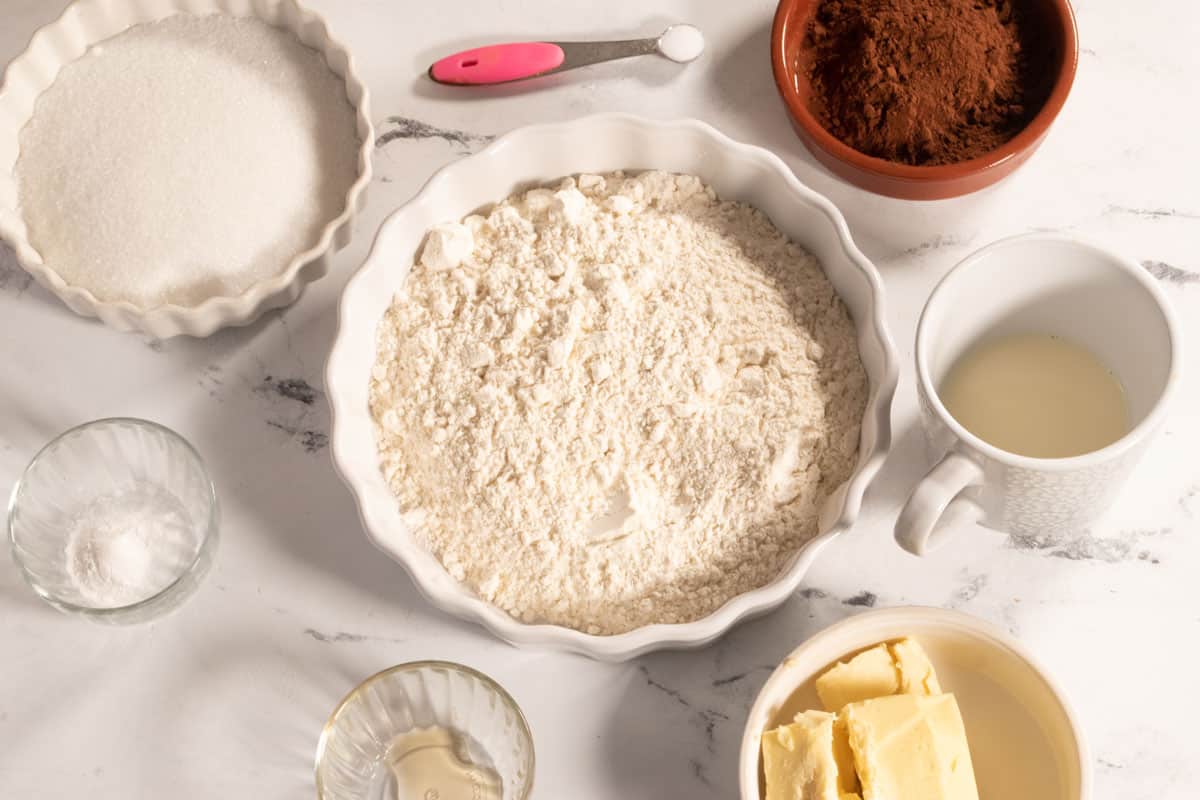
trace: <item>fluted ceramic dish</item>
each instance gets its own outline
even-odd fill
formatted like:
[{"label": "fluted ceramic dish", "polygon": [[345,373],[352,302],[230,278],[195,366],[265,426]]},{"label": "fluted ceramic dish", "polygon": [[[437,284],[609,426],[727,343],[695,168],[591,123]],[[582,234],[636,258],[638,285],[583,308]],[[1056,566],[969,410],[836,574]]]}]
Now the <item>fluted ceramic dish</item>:
[{"label": "fluted ceramic dish", "polygon": [[[494,770],[502,782],[502,800],[526,800],[532,790],[535,764],[532,735],[524,716],[512,697],[492,679],[466,666],[444,661],[424,661],[398,665],[368,678],[343,699],[331,715],[322,732],[317,749],[315,774],[318,800],[364,800],[396,796],[387,790],[387,761],[397,737],[434,728],[446,729],[455,737],[458,756],[468,763]],[[458,796],[437,785],[424,786],[420,796],[427,799]]]},{"label": "fluted ceramic dish", "polygon": [[836,623],[808,639],[787,656],[764,684],[748,716],[739,757],[739,781],[742,800],[764,799],[760,741],[764,731],[790,722],[799,711],[822,708],[815,689],[815,679],[832,665],[878,643],[910,636],[917,638],[930,657],[944,691],[953,693],[961,709],[980,797],[997,800],[1091,800],[1092,764],[1083,728],[1062,689],[1024,646],[1002,629],[963,612],[927,607],[899,607],[865,612]]},{"label": "fluted ceramic dish", "polygon": [[[102,623],[129,623],[145,621],[178,607],[199,585],[210,567],[217,546],[219,513],[215,490],[199,453],[177,433],[150,421],[130,418],[108,418],[82,424],[56,437],[35,456],[12,489],[8,511],[8,529],[14,560],[35,592],[56,609]],[[188,524],[163,528],[148,555],[150,567],[162,588],[134,602],[100,603],[83,593],[71,576],[68,561],[71,530],[77,516],[98,499],[132,491],[142,493],[165,491],[175,499]]]},{"label": "fluted ceramic dish", "polygon": [[[0,237],[12,247],[19,263],[42,286],[60,298],[71,310],[86,317],[96,317],[117,330],[139,330],[161,339],[177,335],[206,336],[223,327],[249,324],[267,310],[289,305],[297,299],[306,285],[328,273],[330,255],[349,242],[352,216],[365,204],[364,191],[370,179],[373,136],[367,89],[358,76],[350,53],[330,35],[322,17],[291,0],[77,0],[55,21],[36,31],[26,50],[9,64],[0,83]],[[166,304],[145,310],[128,301],[102,301],[86,288],[69,285],[46,263],[28,240],[26,224],[19,211],[17,184],[13,172],[19,153],[19,132],[32,116],[37,97],[51,85],[62,67],[82,56],[93,45],[138,24],[153,22],[180,13],[199,15],[217,13],[256,18],[295,35],[304,44],[322,54],[328,67],[343,80],[348,99],[355,108],[359,147],[356,179],[347,191],[341,212],[324,226],[316,244],[294,256],[275,276],[256,283],[240,294],[211,297],[194,306]]]},{"label": "fluted ceramic dish", "polygon": [[[383,221],[367,260],[346,286],[339,308],[339,327],[327,369],[327,389],[332,410],[332,454],[338,470],[355,496],[366,531],[374,543],[403,566],[432,603],[457,616],[479,622],[507,642],[569,650],[606,660],[622,660],[658,648],[696,646],[710,642],[740,620],[775,608],[790,596],[823,546],[857,520],[864,492],[878,472],[890,445],[890,410],[898,373],[898,359],[886,329],[882,283],[876,270],[854,244],[842,215],[827,199],[801,184],[780,159],[764,149],[735,142],[699,120],[658,122],[621,114],[605,114],[563,123],[529,126],[505,135],[479,153],[449,165],[434,175],[411,201]],[[709,616],[690,623],[649,625],[620,635],[596,636],[561,626],[520,622],[455,581],[409,531],[380,470],[372,419],[368,405],[368,381],[376,353],[376,327],[408,272],[426,231],[435,223],[457,220],[481,207],[499,201],[519,188],[577,173],[650,169],[698,175],[725,199],[745,201],[764,211],[782,231],[816,256],[856,322],[858,348],[871,386],[862,424],[857,465],[849,480],[831,495],[822,512],[819,535],[798,551],[773,582],[734,598]]]}]

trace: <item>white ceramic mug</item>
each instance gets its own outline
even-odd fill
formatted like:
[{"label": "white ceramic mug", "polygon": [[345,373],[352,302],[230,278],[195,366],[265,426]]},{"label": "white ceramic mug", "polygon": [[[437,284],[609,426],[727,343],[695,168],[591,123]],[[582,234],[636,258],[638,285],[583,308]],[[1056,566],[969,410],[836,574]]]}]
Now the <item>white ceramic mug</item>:
[{"label": "white ceramic mug", "polygon": [[[919,556],[941,544],[954,522],[973,520],[991,528],[1021,535],[1053,535],[1083,529],[1108,507],[1120,486],[1162,421],[1182,364],[1180,332],[1163,290],[1139,264],[1063,234],[1033,234],[1001,240],[971,255],[954,268],[934,290],[922,314],[917,330],[916,363],[921,421],[929,448],[938,461],[915,489],[896,522],[896,541]],[[1030,332],[1047,333],[1084,345],[1114,372],[1124,387],[1131,415],[1131,429],[1123,438],[1099,450],[1072,458],[1046,459],[1021,456],[990,445],[960,425],[945,408],[936,391],[954,362],[976,343],[991,337]]]}]

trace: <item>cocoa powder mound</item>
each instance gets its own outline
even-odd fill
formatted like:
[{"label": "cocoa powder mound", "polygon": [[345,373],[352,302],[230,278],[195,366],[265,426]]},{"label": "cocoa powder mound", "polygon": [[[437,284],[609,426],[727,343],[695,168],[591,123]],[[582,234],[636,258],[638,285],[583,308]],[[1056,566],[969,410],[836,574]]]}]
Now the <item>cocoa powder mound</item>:
[{"label": "cocoa powder mound", "polygon": [[811,85],[810,109],[833,135],[855,149],[872,156],[913,165],[936,165],[965,161],[995,149],[1016,135],[1042,107],[1050,87],[1049,54],[1027,9],[1010,0],[824,0],[807,28],[801,66]]}]

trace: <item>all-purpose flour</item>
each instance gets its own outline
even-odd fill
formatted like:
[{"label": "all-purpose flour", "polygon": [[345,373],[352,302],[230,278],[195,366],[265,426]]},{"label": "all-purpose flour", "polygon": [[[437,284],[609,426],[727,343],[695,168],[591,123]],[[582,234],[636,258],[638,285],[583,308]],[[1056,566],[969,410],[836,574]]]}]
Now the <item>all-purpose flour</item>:
[{"label": "all-purpose flour", "polygon": [[852,322],[815,259],[780,233],[762,213],[744,205],[721,201],[695,177],[652,172],[637,175],[584,175],[509,198],[486,215],[434,227],[403,288],[380,324],[370,395],[384,474],[419,536],[455,578],[522,621],[554,623],[605,635],[652,623],[689,621],[707,615],[734,596],[771,581],[798,547],[815,535],[821,503],[852,472],[867,389]]}]

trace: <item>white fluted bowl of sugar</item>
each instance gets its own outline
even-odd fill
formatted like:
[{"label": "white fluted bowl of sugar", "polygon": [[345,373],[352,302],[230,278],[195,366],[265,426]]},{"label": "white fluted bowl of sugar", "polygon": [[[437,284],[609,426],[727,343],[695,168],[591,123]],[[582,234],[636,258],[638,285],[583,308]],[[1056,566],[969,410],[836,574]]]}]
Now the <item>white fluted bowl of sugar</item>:
[{"label": "white fluted bowl of sugar", "polygon": [[[339,327],[327,368],[327,388],[332,410],[331,450],[336,467],[356,499],[366,533],[378,548],[401,564],[431,603],[452,614],[478,623],[509,643],[572,651],[603,660],[624,660],[655,649],[702,646],[718,637],[738,622],[778,607],[796,590],[809,567],[831,540],[852,526],[859,515],[864,493],[877,474],[890,446],[890,409],[898,375],[898,359],[885,326],[883,285],[874,267],[854,245],[842,215],[828,200],[801,184],[781,160],[764,149],[734,142],[702,121],[659,122],[622,114],[603,114],[569,122],[525,127],[503,136],[481,152],[443,168],[412,200],[384,220],[366,262],[348,283],[339,305]],[[599,633],[585,625],[557,624],[488,600],[461,578],[484,564],[434,557],[419,514],[404,513],[381,467],[378,424],[372,413],[377,348],[383,338],[382,318],[404,313],[418,261],[433,226],[482,213],[511,194],[573,175],[566,186],[596,185],[596,173],[625,173],[634,184],[644,175],[649,185],[674,179],[693,192],[699,182],[711,188],[709,210],[717,204],[736,219],[744,212],[723,204],[726,199],[758,208],[785,237],[816,258],[830,299],[839,298],[849,316],[844,347],[856,348],[865,377],[856,452],[851,441],[845,479],[824,489],[823,501],[813,500],[812,537],[780,557],[778,572],[699,616]],[[478,476],[447,473],[441,478],[448,491]],[[499,576],[517,569],[501,554],[487,567]],[[492,274],[485,293],[522,277],[514,272],[501,279]],[[470,509],[466,509],[458,533],[473,537]],[[455,239],[437,236],[437,248],[456,248]],[[706,212],[705,224],[719,224],[720,212]],[[639,252],[653,253],[658,243],[647,239]],[[441,334],[448,348],[456,346],[452,335]],[[616,198],[606,198],[607,208],[617,209]],[[676,279],[686,293],[689,278]],[[420,449],[412,449],[407,456],[418,460]],[[550,195],[538,193],[539,204]]]},{"label": "white fluted bowl of sugar", "polygon": [[59,435],[37,453],[13,488],[9,501],[7,525],[14,560],[35,592],[55,609],[100,623],[125,624],[146,621],[178,607],[201,584],[213,560],[218,540],[219,512],[214,486],[199,454],[182,436],[154,422],[131,418],[106,418],[82,424]]},{"label": "white fluted bowl of sugar", "polygon": [[293,0],[154,0],[136,3],[119,0],[76,0],[57,19],[34,34],[27,49],[7,66],[0,89],[0,234],[27,273],[75,312],[121,330],[138,330],[160,338],[178,335],[206,336],[223,327],[249,324],[267,310],[294,303],[306,285],[328,273],[331,255],[349,241],[351,219],[365,201],[373,136],[366,89],[346,48],[331,36],[322,18]]}]

